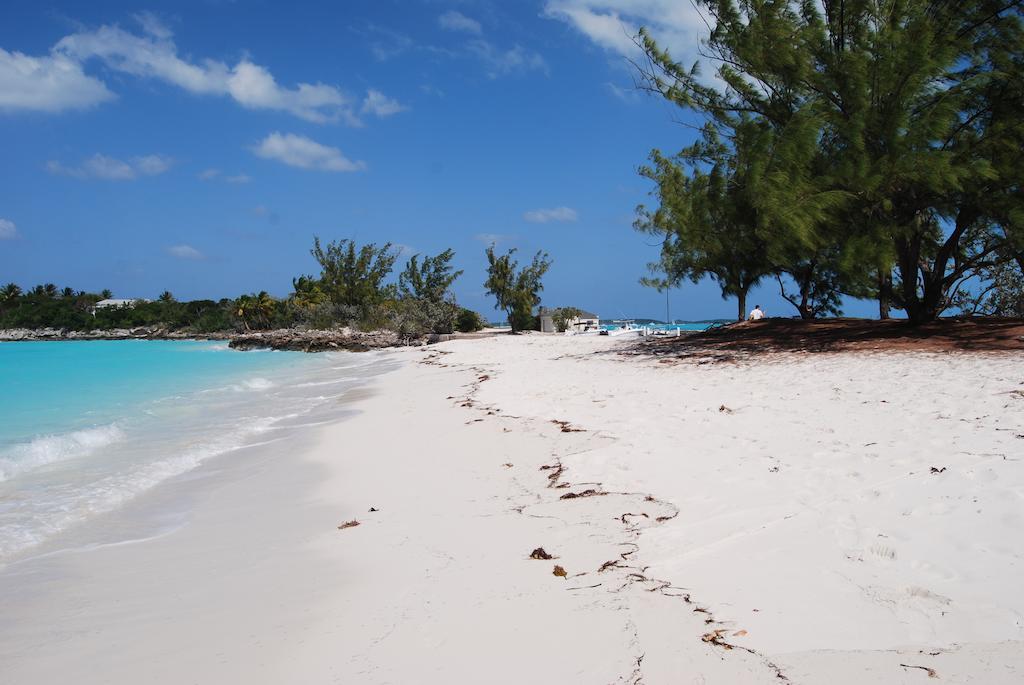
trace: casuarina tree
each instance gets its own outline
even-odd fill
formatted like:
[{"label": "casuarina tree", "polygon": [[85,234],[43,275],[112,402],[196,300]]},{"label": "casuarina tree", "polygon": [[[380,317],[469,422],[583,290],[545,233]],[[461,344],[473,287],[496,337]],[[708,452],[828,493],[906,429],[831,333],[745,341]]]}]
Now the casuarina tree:
[{"label": "casuarina tree", "polygon": [[518,263],[514,258],[515,248],[500,256],[495,254],[495,247],[492,243],[485,251],[488,260],[487,279],[484,284],[487,294],[495,296],[497,309],[504,310],[508,316],[508,320],[513,332],[530,329],[533,325],[533,308],[541,303],[539,294],[543,289],[542,279],[552,263],[546,253],[539,251],[535,254],[530,264],[520,269]]}]

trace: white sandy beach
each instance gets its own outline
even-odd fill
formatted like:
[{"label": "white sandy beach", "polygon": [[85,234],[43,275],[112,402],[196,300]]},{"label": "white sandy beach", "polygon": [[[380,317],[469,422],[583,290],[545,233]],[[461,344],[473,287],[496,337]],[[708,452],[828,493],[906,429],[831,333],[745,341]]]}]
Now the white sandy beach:
[{"label": "white sandy beach", "polygon": [[[165,485],[104,524],[121,525],[137,512],[187,491],[192,503],[187,521],[169,533],[135,542],[32,559],[0,570],[0,683],[771,683],[983,683],[1024,683],[1024,359],[1008,354],[787,354],[730,364],[670,364],[618,353],[630,340],[532,335],[457,341],[393,354],[405,362],[353,400],[360,413],[283,448],[279,445],[205,465],[206,478]],[[555,559],[530,559],[539,546]]]}]

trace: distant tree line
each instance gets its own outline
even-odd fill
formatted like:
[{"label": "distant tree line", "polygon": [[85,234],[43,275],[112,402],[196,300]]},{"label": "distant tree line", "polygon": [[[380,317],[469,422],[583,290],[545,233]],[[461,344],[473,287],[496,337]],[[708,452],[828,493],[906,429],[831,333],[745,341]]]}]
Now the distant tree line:
[{"label": "distant tree line", "polygon": [[201,334],[230,330],[235,326],[231,314],[234,301],[229,299],[177,302],[169,292],[163,293],[158,300],[150,302],[138,301],[131,307],[95,307],[97,303],[112,296],[110,292],[92,293],[66,288],[60,289],[53,284],[38,285],[24,292],[13,282],[0,288],[0,328],[57,328],[71,330],[105,330],[146,326],[163,326],[170,330],[189,329]]},{"label": "distant tree line", "polygon": [[710,28],[701,53],[719,66],[714,79],[701,78],[698,65],[680,64],[643,29],[636,39],[646,58],[637,64],[643,87],[704,118],[696,142],[671,155],[655,150],[641,174],[655,183],[656,208],[639,207],[636,228],[661,238],[663,247],[648,284],[661,288],[710,276],[724,295],[737,297],[739,318],[744,318],[748,290],[766,280],[776,281],[784,298],[805,318],[838,313],[841,295],[877,299],[881,319],[901,308],[913,322],[927,322],[952,307],[971,313],[1024,316],[1024,207],[1021,184],[1024,173],[1024,35],[1020,0],[846,0],[755,2],[731,0],[696,0]]},{"label": "distant tree line", "polygon": [[[390,243],[358,245],[349,239],[324,244],[316,237],[311,252],[320,268],[320,275],[302,275],[293,279],[293,292],[283,299],[264,292],[244,294],[234,299],[179,301],[167,290],[155,301],[136,300],[127,306],[96,306],[102,300],[111,298],[112,292],[90,293],[45,283],[24,291],[14,282],[0,288],[0,328],[56,328],[81,331],[149,326],[201,334],[294,327],[325,328],[348,326],[363,330],[388,329],[405,336],[478,331],[486,324],[476,312],[458,305],[450,287],[464,273],[451,265],[455,254],[450,248],[434,256],[415,254],[407,260],[396,278],[392,278],[399,252]],[[496,257],[493,245],[486,250],[489,265],[486,289],[497,299],[497,307],[506,311],[514,331],[537,327],[533,309],[540,301],[541,279],[551,263],[546,254],[540,253],[522,270],[512,258],[515,250]]]}]

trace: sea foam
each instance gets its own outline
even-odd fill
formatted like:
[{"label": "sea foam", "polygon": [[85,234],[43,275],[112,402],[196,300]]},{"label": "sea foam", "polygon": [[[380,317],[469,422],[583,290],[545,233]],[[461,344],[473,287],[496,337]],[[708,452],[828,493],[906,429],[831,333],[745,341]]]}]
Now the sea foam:
[{"label": "sea foam", "polygon": [[53,463],[90,456],[99,450],[125,439],[125,432],[116,424],[109,424],[76,431],[64,434],[40,436],[26,443],[17,444],[7,448],[0,454],[0,483],[18,474],[28,472]]}]

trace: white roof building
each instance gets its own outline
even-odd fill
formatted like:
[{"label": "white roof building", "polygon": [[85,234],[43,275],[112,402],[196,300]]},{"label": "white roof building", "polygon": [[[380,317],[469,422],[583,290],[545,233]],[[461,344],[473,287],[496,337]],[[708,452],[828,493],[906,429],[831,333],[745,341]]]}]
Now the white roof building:
[{"label": "white roof building", "polygon": [[146,302],[146,300],[134,299],[127,299],[112,298],[101,300],[94,305],[94,308],[106,308],[110,307],[119,308],[131,308],[135,306],[137,302]]}]

